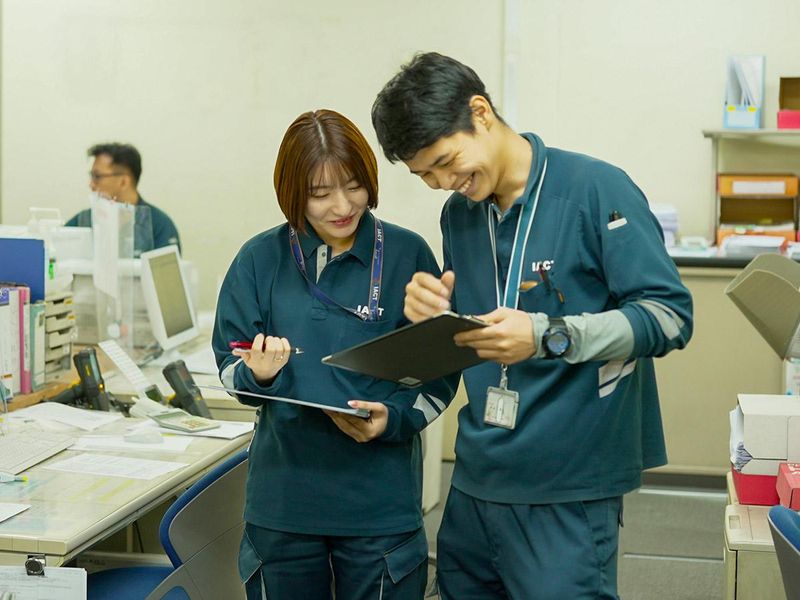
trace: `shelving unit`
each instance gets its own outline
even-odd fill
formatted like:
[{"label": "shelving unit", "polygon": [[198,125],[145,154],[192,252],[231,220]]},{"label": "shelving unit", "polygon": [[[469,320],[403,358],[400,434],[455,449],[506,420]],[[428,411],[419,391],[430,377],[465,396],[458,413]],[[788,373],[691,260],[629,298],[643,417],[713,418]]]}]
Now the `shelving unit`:
[{"label": "shelving unit", "polygon": [[703,136],[712,142],[711,162],[712,174],[710,190],[710,205],[712,209],[712,224],[711,239],[715,239],[720,218],[721,208],[717,185],[717,174],[722,173],[746,172],[755,174],[786,173],[800,174],[800,130],[776,129],[738,130],[726,129],[703,130]]}]

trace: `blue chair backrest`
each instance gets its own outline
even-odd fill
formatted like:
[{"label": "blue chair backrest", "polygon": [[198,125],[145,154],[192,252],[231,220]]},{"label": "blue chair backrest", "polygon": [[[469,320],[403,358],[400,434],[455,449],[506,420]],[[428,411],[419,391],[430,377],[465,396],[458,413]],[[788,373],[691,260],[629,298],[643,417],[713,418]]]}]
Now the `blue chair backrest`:
[{"label": "blue chair backrest", "polygon": [[218,465],[207,473],[177,498],[164,515],[161,521],[159,529],[160,540],[165,552],[175,568],[179,568],[183,562],[170,538],[170,526],[177,515],[193,500],[220,478],[247,459],[248,455],[246,448],[232,456],[224,462]]},{"label": "blue chair backrest", "polygon": [[780,505],[771,507],[768,518],[773,539],[777,558],[787,598],[794,600],[800,598],[800,515],[792,510]]},{"label": "blue chair backrest", "polygon": [[800,514],[783,506],[779,505],[771,508],[769,512],[769,517],[775,526],[792,545],[800,552]]}]

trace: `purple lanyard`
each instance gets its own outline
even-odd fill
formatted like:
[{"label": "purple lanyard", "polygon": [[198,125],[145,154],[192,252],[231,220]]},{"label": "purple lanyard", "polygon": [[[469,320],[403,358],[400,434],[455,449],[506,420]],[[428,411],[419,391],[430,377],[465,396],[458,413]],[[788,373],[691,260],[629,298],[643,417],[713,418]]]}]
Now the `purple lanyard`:
[{"label": "purple lanyard", "polygon": [[289,237],[291,250],[298,269],[306,281],[310,293],[326,305],[335,306],[355,316],[364,321],[378,321],[378,308],[381,291],[383,252],[383,226],[378,218],[373,217],[375,230],[370,288],[367,306],[368,313],[344,306],[329,297],[308,277],[301,247],[295,229],[289,225]]}]

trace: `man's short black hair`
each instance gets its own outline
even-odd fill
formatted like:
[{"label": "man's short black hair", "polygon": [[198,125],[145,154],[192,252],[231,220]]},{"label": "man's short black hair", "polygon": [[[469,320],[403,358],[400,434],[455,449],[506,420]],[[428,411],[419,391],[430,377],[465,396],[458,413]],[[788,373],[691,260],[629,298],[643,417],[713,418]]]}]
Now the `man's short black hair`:
[{"label": "man's short black hair", "polygon": [[102,144],[97,144],[88,149],[87,154],[96,158],[100,155],[109,155],[113,164],[123,166],[130,170],[135,184],[137,184],[141,175],[142,170],[140,154],[136,148],[130,144],[114,143],[106,143]]},{"label": "man's short black hair", "polygon": [[393,77],[379,93],[372,107],[372,122],[384,154],[390,162],[410,159],[420,150],[431,145],[441,138],[460,132],[473,132],[472,112],[468,102],[475,94],[484,97],[499,118],[484,84],[473,69],[449,57],[433,52],[418,54]]}]

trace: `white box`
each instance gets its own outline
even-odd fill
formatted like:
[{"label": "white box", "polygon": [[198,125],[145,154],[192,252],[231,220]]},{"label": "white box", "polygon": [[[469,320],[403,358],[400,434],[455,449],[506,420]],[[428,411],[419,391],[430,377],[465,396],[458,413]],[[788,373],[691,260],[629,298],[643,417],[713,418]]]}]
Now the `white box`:
[{"label": "white box", "polygon": [[[777,463],[782,462],[800,462],[800,397],[785,395],[739,394],[738,400],[743,416],[743,438],[744,448],[754,457],[750,469],[744,468],[741,473],[777,475]],[[770,472],[762,472],[765,468]]]}]

